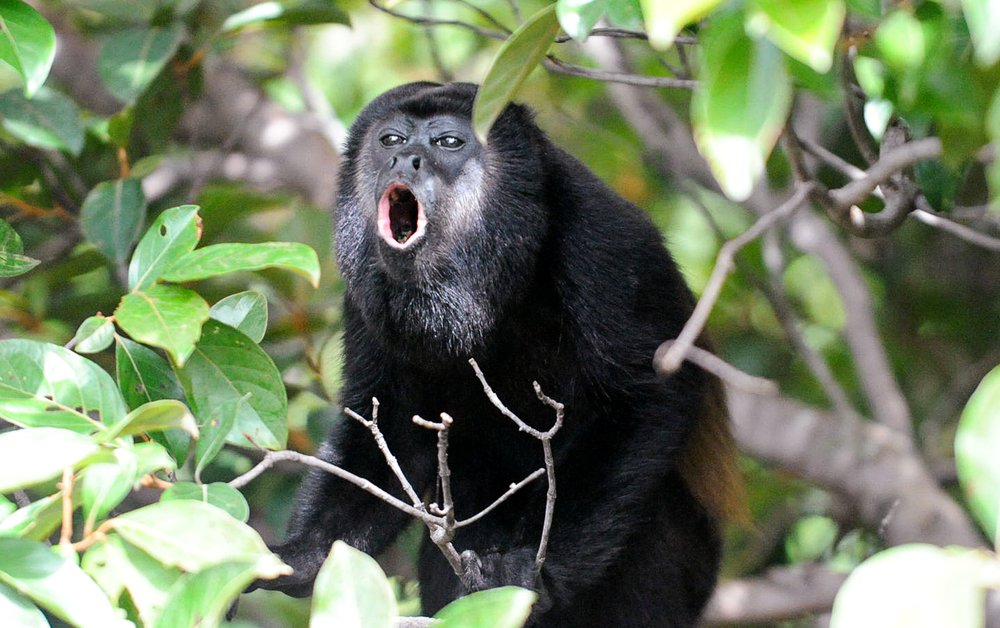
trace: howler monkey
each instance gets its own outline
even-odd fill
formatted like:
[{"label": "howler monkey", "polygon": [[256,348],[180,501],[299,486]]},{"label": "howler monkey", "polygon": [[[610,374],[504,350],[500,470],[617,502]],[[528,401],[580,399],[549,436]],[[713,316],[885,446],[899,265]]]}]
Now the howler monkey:
[{"label": "howler monkey", "polygon": [[[454,417],[449,450],[452,490],[458,519],[477,513],[543,463],[542,447],[491,406],[467,361],[475,357],[499,398],[533,427],[548,429],[554,414],[535,397],[532,381],[565,406],[565,425],[553,441],[558,493],[547,558],[538,582],[532,568],[543,522],[546,485],[537,480],[473,525],[459,529],[453,543],[479,566],[485,587],[515,584],[541,592],[531,625],[576,627],[693,626],[714,586],[719,558],[720,497],[731,490],[733,456],[715,381],[689,365],[665,380],[655,376],[651,361],[658,344],[679,334],[694,301],[654,225],[640,210],[611,191],[581,163],[549,142],[523,106],[508,105],[481,145],[469,123],[476,86],[422,82],[394,88],[372,101],[353,124],[346,150],[335,217],[337,257],[345,281],[343,405],[369,416],[373,396],[380,401],[379,427],[418,493],[436,498],[436,435],[410,422],[414,414],[433,419],[444,411]],[[372,555],[383,551],[410,521],[410,516],[331,475],[313,469],[301,488],[286,541],[274,549],[296,573],[260,586],[305,596],[333,541],[340,539]],[[353,420],[338,422],[318,455],[403,497],[399,486],[367,429]],[[424,612],[432,613],[465,592],[438,548],[425,540],[417,565]]]}]

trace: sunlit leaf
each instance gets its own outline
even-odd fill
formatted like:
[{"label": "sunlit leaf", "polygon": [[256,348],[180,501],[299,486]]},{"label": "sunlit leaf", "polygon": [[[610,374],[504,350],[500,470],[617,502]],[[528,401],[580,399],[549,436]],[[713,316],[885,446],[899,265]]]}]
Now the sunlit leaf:
[{"label": "sunlit leaf", "polygon": [[198,437],[198,428],[193,417],[186,406],[179,401],[171,399],[164,399],[149,402],[138,407],[117,423],[111,427],[108,434],[103,436],[104,441],[123,435],[133,435],[170,429],[180,429],[194,437]]},{"label": "sunlit leaf", "polygon": [[831,68],[835,45],[841,31],[846,13],[846,8],[842,0],[752,0],[748,7],[747,25],[749,30],[766,36],[789,55],[808,65],[818,72],[826,72]]},{"label": "sunlit leaf", "polygon": [[[235,428],[228,434],[228,442],[239,445],[279,449],[285,446],[287,435],[287,393],[279,372],[270,357],[255,343],[239,331],[210,319],[206,324],[195,351],[185,365],[177,371],[178,375],[195,415],[202,421],[212,415],[213,409],[228,402],[237,404]],[[239,403],[245,397],[245,402]]]},{"label": "sunlit leaf", "polygon": [[221,625],[224,617],[232,603],[248,585],[260,575],[256,563],[248,561],[235,561],[217,564],[193,574],[186,574],[170,589],[163,613],[156,624],[157,628],[174,628],[180,626],[196,626],[207,628]]},{"label": "sunlit leaf", "polygon": [[308,0],[298,3],[285,3],[273,1],[259,3],[228,17],[222,25],[222,32],[232,32],[248,26],[261,24],[272,25],[306,25],[332,23],[350,24],[349,15],[331,0]]},{"label": "sunlit leaf", "polygon": [[145,626],[152,626],[160,616],[166,604],[170,589],[183,574],[178,569],[166,567],[139,549],[124,541],[117,535],[111,533],[86,551],[80,565],[112,599],[117,599],[126,589]]},{"label": "sunlit leaf", "polygon": [[585,40],[591,31],[604,14],[606,9],[607,0],[559,0],[556,4],[556,11],[559,23],[565,32],[575,39],[581,41]]},{"label": "sunlit leaf", "polygon": [[74,563],[57,555],[51,547],[39,542],[13,538],[0,538],[0,581],[62,619],[80,628],[122,628],[133,626],[121,617],[95,582]]},{"label": "sunlit leaf", "polygon": [[983,626],[985,604],[984,575],[991,567],[988,556],[963,548],[942,548],[930,545],[912,544],[886,550],[869,559],[853,571],[839,591],[834,603],[830,628],[940,628],[944,626]]},{"label": "sunlit leaf", "polygon": [[434,625],[444,628],[519,628],[523,626],[537,598],[537,594],[529,590],[512,586],[507,586],[473,593],[452,602],[439,611],[435,616],[440,622]]},{"label": "sunlit leaf", "polygon": [[114,326],[111,320],[102,316],[91,316],[84,320],[78,329],[72,341],[74,349],[80,353],[95,353],[105,350],[114,340]]},{"label": "sunlit leaf", "polygon": [[956,435],[955,446],[956,462],[960,483],[967,497],[973,513],[994,542],[1000,544],[1000,472],[1000,399],[1000,366],[988,373],[969,400],[963,412]]},{"label": "sunlit leaf", "polygon": [[[61,491],[37,500],[26,506],[15,511],[0,522],[0,536],[20,537],[28,539],[43,541],[48,539],[61,524],[62,520],[63,496]],[[74,511],[80,500],[80,493],[79,484],[74,484],[74,489],[71,501]]]},{"label": "sunlit leaf", "polygon": [[179,286],[156,284],[140,290],[136,290],[124,296],[114,314],[117,324],[135,340],[142,343],[162,348],[170,354],[176,364],[183,365],[194,350],[195,344],[201,335],[202,325],[209,318],[209,307],[202,297],[193,291]]},{"label": "sunlit leaf", "polygon": [[696,142],[724,192],[733,200],[745,200],[764,171],[766,160],[780,134],[791,106],[792,91],[783,56],[773,45],[766,41],[756,41],[745,35],[741,17],[737,13],[716,18],[702,33],[700,56],[702,72],[691,106],[692,124]]},{"label": "sunlit leaf", "polygon": [[85,527],[87,531],[93,530],[98,520],[103,518],[129,494],[137,477],[137,462],[135,454],[127,448],[122,447],[115,450],[115,461],[88,465],[82,474],[80,494],[83,508]]},{"label": "sunlit leaf", "polygon": [[64,469],[73,467],[100,451],[100,446],[89,437],[71,431],[54,428],[35,428],[29,429],[13,430],[0,434],[0,460],[4,461],[0,468],[0,493],[5,493],[51,480],[59,476]]},{"label": "sunlit leaf", "polygon": [[225,297],[210,308],[210,317],[238,330],[245,334],[255,342],[260,343],[265,334],[268,320],[267,301],[264,295],[256,291],[247,291]]},{"label": "sunlit leaf", "polygon": [[146,288],[158,280],[164,270],[177,259],[185,255],[194,249],[200,238],[200,220],[197,215],[198,207],[194,205],[185,205],[166,210],[158,216],[137,245],[129,266],[128,275],[129,290],[134,290]]},{"label": "sunlit leaf", "polygon": [[176,22],[162,28],[137,28],[118,33],[108,39],[101,51],[98,60],[98,72],[109,91],[121,101],[131,103],[148,87],[175,53],[184,36],[183,26]]},{"label": "sunlit leaf", "polygon": [[23,274],[29,271],[40,263],[40,261],[23,255],[23,244],[15,230],[5,220],[0,220],[0,277],[11,277]]},{"label": "sunlit leaf", "polygon": [[477,93],[474,103],[472,121],[477,137],[484,143],[493,124],[517,93],[524,81],[545,55],[560,30],[553,3],[537,12],[515,31],[500,48]]},{"label": "sunlit leaf", "polygon": [[643,14],[647,33],[651,45],[656,49],[664,50],[670,47],[678,33],[687,25],[696,21],[706,16],[720,4],[722,0],[640,0],[640,4]]},{"label": "sunlit leaf", "polygon": [[173,262],[161,275],[164,280],[176,282],[185,282],[198,280],[239,271],[261,270],[267,268],[279,268],[291,271],[308,279],[314,287],[318,285],[320,271],[318,257],[312,248],[300,243],[268,242],[252,244],[233,243],[210,245],[186,254]]},{"label": "sunlit leaf", "polygon": [[50,624],[39,609],[28,599],[6,585],[0,582],[0,615],[8,625],[15,626],[19,628],[49,628]]},{"label": "sunlit leaf", "polygon": [[110,520],[108,524],[125,539],[165,565],[175,566],[187,571],[196,571],[225,562],[246,561],[254,563],[258,577],[268,578],[290,573],[290,569],[269,551],[257,532],[245,524],[235,519],[219,508],[195,500],[175,500],[158,502],[124,514]]},{"label": "sunlit leaf", "polygon": [[25,427],[58,427],[86,433],[102,431],[105,424],[111,424],[122,418],[127,412],[121,396],[111,377],[94,363],[62,347],[29,340],[13,339],[0,341],[0,418]]},{"label": "sunlit leaf", "polygon": [[0,60],[12,66],[21,76],[25,85],[25,95],[30,98],[42,86],[48,75],[55,56],[56,40],[54,29],[45,18],[29,5],[19,0],[0,0]]},{"label": "sunlit leaf", "polygon": [[146,217],[146,200],[139,180],[134,178],[102,182],[94,187],[83,202],[80,219],[83,232],[86,238],[96,246],[104,255],[118,263],[122,263],[128,259],[131,248],[138,239]]},{"label": "sunlit leaf", "polygon": [[974,45],[975,58],[978,64],[984,67],[990,66],[1000,60],[1000,3],[995,0],[962,0],[963,11]]},{"label": "sunlit leaf", "polygon": [[80,111],[71,99],[50,88],[40,88],[31,100],[27,99],[19,90],[13,90],[0,94],[0,117],[4,129],[14,137],[33,147],[44,149],[64,150],[76,156],[82,149],[84,141],[84,129],[80,120]]},{"label": "sunlit leaf", "polygon": [[345,628],[390,628],[394,626],[397,613],[396,598],[385,576],[375,559],[341,541],[336,541],[316,578],[310,626],[316,628],[335,625]]},{"label": "sunlit leaf", "polygon": [[249,398],[249,393],[238,399],[232,398],[218,404],[212,408],[209,415],[202,425],[202,434],[196,446],[195,457],[196,462],[195,477],[199,479],[201,473],[214,459],[222,449],[226,442],[236,423],[237,416],[242,412],[251,411],[248,407],[244,408]]},{"label": "sunlit leaf", "polygon": [[249,506],[244,496],[236,489],[225,483],[219,482],[208,484],[198,484],[191,482],[176,482],[161,495],[161,501],[180,500],[193,500],[203,502],[222,509],[235,519],[245,522],[249,519]]}]

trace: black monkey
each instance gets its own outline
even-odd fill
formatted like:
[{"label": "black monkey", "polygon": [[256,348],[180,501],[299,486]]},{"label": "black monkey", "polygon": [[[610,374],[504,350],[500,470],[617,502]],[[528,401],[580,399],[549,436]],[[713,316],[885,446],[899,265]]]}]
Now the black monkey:
[{"label": "black monkey", "polygon": [[[380,399],[379,426],[417,491],[435,497],[436,455],[434,434],[410,422],[414,414],[433,419],[444,411],[456,418],[449,437],[452,486],[458,519],[476,513],[542,464],[542,448],[490,405],[467,360],[474,356],[499,397],[535,428],[548,429],[554,414],[534,397],[532,379],[566,407],[565,425],[554,441],[558,495],[547,560],[538,583],[532,572],[545,505],[545,481],[537,481],[474,525],[459,529],[454,542],[485,587],[517,584],[542,593],[531,621],[535,626],[694,626],[715,582],[719,558],[718,520],[737,482],[718,384],[690,366],[666,380],[656,378],[650,363],[659,342],[676,336],[692,310],[693,298],[649,218],[546,138],[523,106],[509,105],[481,145],[469,125],[475,85],[423,83],[397,87],[372,101],[352,126],[343,166],[335,218],[337,257],[347,286],[344,309],[345,382],[340,403],[361,412]],[[305,479],[285,542],[274,550],[295,569],[294,575],[259,585],[305,596],[332,542],[338,538],[373,555],[385,550],[411,518],[334,476],[313,470]],[[336,426],[318,455],[404,497],[368,430],[347,419]],[[465,591],[437,548],[425,540],[418,566],[424,612],[432,613]]]}]

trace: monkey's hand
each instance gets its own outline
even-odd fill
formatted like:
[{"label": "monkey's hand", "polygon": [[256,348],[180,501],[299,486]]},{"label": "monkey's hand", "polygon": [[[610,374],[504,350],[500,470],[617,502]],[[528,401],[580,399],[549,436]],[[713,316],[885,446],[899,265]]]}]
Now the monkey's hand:
[{"label": "monkey's hand", "polygon": [[256,589],[277,590],[293,597],[308,597],[312,592],[313,584],[317,574],[325,559],[329,549],[290,540],[285,543],[269,548],[294,570],[292,574],[272,579],[257,579],[246,591],[247,593]]},{"label": "monkey's hand", "polygon": [[510,585],[518,586],[537,592],[539,597],[534,606],[534,613],[545,612],[551,605],[551,599],[542,579],[535,579],[535,563],[536,551],[531,548],[521,548],[506,552],[490,552],[479,554],[471,550],[463,551],[461,555],[462,568],[467,580],[471,586],[471,591],[476,591]]}]

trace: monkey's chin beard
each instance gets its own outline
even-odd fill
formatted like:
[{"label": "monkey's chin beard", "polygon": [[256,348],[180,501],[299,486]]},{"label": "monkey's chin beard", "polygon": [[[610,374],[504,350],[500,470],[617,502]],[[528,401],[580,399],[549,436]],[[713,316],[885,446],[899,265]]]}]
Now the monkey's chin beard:
[{"label": "monkey's chin beard", "polygon": [[427,221],[423,205],[408,186],[402,183],[394,182],[389,185],[379,200],[377,226],[379,236],[391,249],[406,250],[421,240],[425,234]]}]

